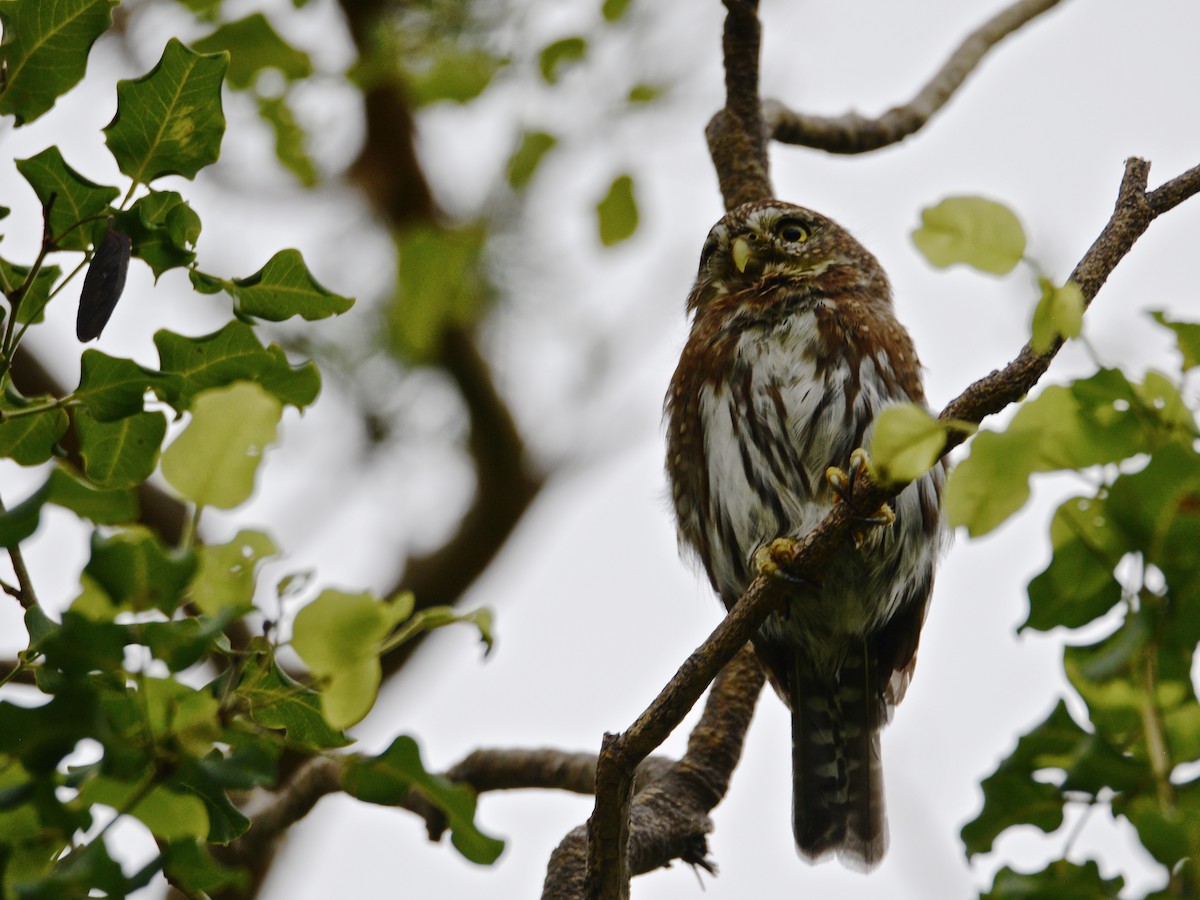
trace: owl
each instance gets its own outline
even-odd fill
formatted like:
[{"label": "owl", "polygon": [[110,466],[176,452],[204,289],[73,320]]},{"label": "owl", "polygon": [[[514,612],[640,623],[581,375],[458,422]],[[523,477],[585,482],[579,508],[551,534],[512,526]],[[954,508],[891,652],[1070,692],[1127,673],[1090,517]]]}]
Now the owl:
[{"label": "owl", "polygon": [[[800,539],[825,518],[847,483],[826,477],[830,467],[846,466],[857,448],[866,447],[876,415],[892,404],[924,401],[920,367],[911,339],[894,315],[889,283],[877,260],[837,223],[805,208],[771,199],[738,206],[713,226],[703,247],[697,278],[686,302],[693,323],[666,398],[667,467],[681,547],[695,554],[727,609],[738,601],[778,539]],[[787,607],[769,617],[752,640],[775,691],[792,710],[793,832],[800,856],[812,863],[834,854],[849,867],[867,871],[881,861],[887,846],[879,734],[908,687],[945,530],[939,506],[946,468],[940,463],[895,497],[891,525],[863,529],[837,549],[813,580],[786,580]]]}]

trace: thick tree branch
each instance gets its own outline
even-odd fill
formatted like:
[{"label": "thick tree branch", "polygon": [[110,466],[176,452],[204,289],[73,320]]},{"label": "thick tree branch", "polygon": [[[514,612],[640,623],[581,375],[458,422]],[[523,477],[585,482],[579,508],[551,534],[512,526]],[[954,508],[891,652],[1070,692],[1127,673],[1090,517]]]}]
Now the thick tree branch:
[{"label": "thick tree branch", "polygon": [[781,143],[800,145],[839,154],[854,154],[868,152],[901,141],[921,129],[947,102],[992,48],[1009,35],[1057,5],[1062,0],[1021,0],[1005,9],[968,36],[942,67],[911,101],[888,111],[877,118],[867,118],[853,112],[837,117],[810,116],[790,110],[781,102],[769,100],[762,104],[770,136]]},{"label": "thick tree branch", "polygon": [[[588,854],[619,852],[621,843],[628,847],[626,859],[631,874],[638,874],[665,866],[678,859],[713,871],[707,856],[706,836],[712,826],[707,814],[722,800],[741,753],[745,735],[765,678],[752,650],[743,645],[742,651],[717,677],[699,723],[691,734],[685,756],[642,790],[642,779],[631,780],[627,839],[623,843],[596,832],[597,818],[569,833],[551,855],[542,900],[565,900],[594,895],[596,891],[620,889],[620,884],[590,884],[585,891],[585,871],[614,872],[622,869],[611,856],[600,865],[587,866]],[[598,795],[611,792],[611,785],[597,783]],[[607,739],[602,758],[611,748]]]},{"label": "thick tree branch", "polygon": [[759,57],[761,41],[761,26],[757,16],[757,0],[722,0],[727,10],[723,38],[725,66],[726,104],[710,121],[705,132],[727,210],[744,203],[771,197],[766,139],[758,88]]}]

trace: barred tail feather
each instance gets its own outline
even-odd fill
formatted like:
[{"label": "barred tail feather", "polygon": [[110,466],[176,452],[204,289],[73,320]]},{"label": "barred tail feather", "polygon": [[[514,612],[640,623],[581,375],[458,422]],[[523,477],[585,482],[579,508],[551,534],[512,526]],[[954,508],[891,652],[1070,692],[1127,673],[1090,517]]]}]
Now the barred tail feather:
[{"label": "barred tail feather", "polygon": [[842,667],[835,686],[815,680],[798,659],[793,665],[791,683],[793,778],[793,826],[798,853],[812,864],[834,853],[846,866],[867,872],[881,861],[887,846],[879,736],[879,704],[872,691],[866,689],[872,675],[870,653],[853,651]]}]

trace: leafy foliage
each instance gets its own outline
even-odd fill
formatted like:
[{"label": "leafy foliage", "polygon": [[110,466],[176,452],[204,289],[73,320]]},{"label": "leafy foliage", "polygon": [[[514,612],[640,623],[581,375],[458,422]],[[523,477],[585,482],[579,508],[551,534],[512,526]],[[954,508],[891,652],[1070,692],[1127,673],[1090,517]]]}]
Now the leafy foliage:
[{"label": "leafy foliage", "polygon": [[1001,275],[1010,272],[1023,257],[1026,243],[1024,232],[1017,217],[1006,206],[980,197],[952,197],[922,211],[922,226],[912,233],[914,243],[930,263],[938,267],[945,267],[957,263],[964,263],[985,272]]},{"label": "leafy foliage", "polygon": [[[1194,896],[1200,889],[1200,838],[1195,809],[1200,783],[1194,773],[1200,758],[1200,710],[1190,673],[1200,636],[1200,456],[1195,409],[1184,399],[1184,378],[1200,357],[1200,325],[1153,317],[1175,335],[1182,364],[1174,373],[1150,369],[1138,381],[1118,369],[1099,367],[1091,376],[1048,387],[1021,405],[1005,429],[980,431],[948,480],[946,506],[951,521],[976,536],[990,532],[1015,514],[1029,497],[1031,475],[1050,471],[1081,472],[1086,490],[1060,504],[1050,525],[1051,561],[1028,585],[1029,614],[1022,628],[1046,631],[1109,624],[1105,638],[1071,642],[1063,652],[1064,670],[1086,718],[1076,718],[1064,701],[1026,735],[983,783],[983,809],[961,832],[968,855],[988,852],[1007,828],[1026,824],[1057,836],[1067,807],[1106,805],[1132,825],[1144,847],[1164,867],[1169,886],[1153,896]],[[975,204],[957,207],[948,219],[943,204],[914,239],[935,265],[958,260],[998,273],[1003,215]],[[1037,873],[1001,869],[985,897],[1116,897],[1123,886],[1122,878],[1102,879],[1097,863],[1068,860],[1069,836],[1061,858]],[[1076,284],[1057,285],[1043,275],[1030,346],[1036,353],[1080,332],[1083,298]],[[1008,261],[1019,259],[1016,242],[1009,241]]]},{"label": "leafy foliage", "polygon": [[[295,647],[310,668],[291,672],[280,661],[277,623],[250,631],[263,565],[281,552],[269,534],[246,527],[228,542],[198,545],[195,526],[205,508],[234,509],[251,497],[264,449],[274,441],[285,406],[303,409],[315,401],[322,385],[316,366],[259,337],[255,323],[298,317],[309,322],[345,313],[354,302],[320,285],[297,250],[279,250],[257,273],[239,278],[205,273],[196,264],[201,218],[181,193],[149,186],[171,173],[190,178],[218,159],[224,128],[222,85],[251,91],[268,68],[295,82],[313,74],[309,56],[284,42],[261,14],[218,26],[192,50],[173,38],[150,73],[115,85],[116,113],[104,133],[123,183],[98,184],[70,167],[54,145],[16,164],[37,197],[43,219],[18,224],[44,239],[32,265],[0,259],[0,284],[5,302],[0,339],[0,457],[44,469],[41,487],[0,513],[0,545],[15,551],[37,531],[47,503],[72,513],[91,540],[78,595],[66,610],[52,615],[43,609],[23,567],[15,566],[19,584],[3,586],[24,605],[29,644],[0,682],[30,674],[41,703],[0,695],[0,897],[126,897],[161,872],[189,897],[246,884],[246,875],[219,862],[211,848],[231,843],[251,825],[236,803],[242,791],[279,787],[284,750],[304,759],[351,744],[341,729],[366,715],[374,703],[382,654],[423,631],[465,620],[491,641],[489,615],[436,608],[414,614],[411,596],[382,601],[366,594],[320,593],[295,616]],[[29,328],[38,328],[44,307],[85,269],[79,312],[79,340],[97,338],[117,304],[128,265],[145,265],[155,277],[182,267],[198,295],[231,295],[222,327],[195,338],[161,329],[155,336],[156,365],[83,349],[78,385],[64,396],[23,397],[12,384],[12,360]],[[90,46],[110,25],[114,0],[7,0],[0,4],[4,33],[0,113],[23,125],[46,113],[83,75]],[[405,779],[448,815],[454,844],[472,860],[491,863],[503,845],[475,829],[472,793],[427,774],[405,738],[376,761],[343,753],[335,758],[366,787]],[[131,875],[109,853],[105,829],[92,829],[101,807],[138,824],[156,840],[160,855]],[[190,521],[177,545],[139,522],[138,495],[157,470],[189,511]],[[301,133],[283,97],[260,97],[260,109],[290,141]],[[318,174],[302,151],[290,148],[280,161],[311,183]],[[99,754],[82,764],[76,750],[82,740],[95,743]],[[459,314],[473,315],[482,292],[476,287]],[[463,262],[479,258],[482,240],[472,236]],[[211,0],[189,0],[204,17],[218,10]],[[296,587],[279,593],[295,609]],[[169,439],[168,418],[185,422]],[[49,257],[74,257],[70,265],[50,264]]]}]

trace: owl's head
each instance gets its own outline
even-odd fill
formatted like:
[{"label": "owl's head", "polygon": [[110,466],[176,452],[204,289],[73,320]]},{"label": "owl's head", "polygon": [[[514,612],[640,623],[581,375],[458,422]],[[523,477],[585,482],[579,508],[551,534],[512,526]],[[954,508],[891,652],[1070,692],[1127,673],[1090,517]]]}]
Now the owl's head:
[{"label": "owl's head", "polygon": [[887,294],[886,279],[876,259],[845,230],[831,219],[805,208],[775,199],[744,204],[727,213],[711,230],[702,251],[696,284],[689,299],[689,309],[699,306],[708,300],[762,286],[767,282],[802,284],[846,288],[855,283],[865,286],[882,282],[883,294]]}]

